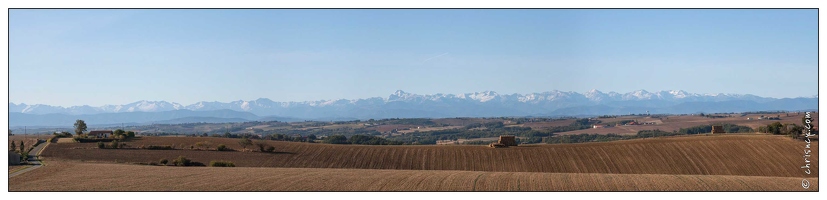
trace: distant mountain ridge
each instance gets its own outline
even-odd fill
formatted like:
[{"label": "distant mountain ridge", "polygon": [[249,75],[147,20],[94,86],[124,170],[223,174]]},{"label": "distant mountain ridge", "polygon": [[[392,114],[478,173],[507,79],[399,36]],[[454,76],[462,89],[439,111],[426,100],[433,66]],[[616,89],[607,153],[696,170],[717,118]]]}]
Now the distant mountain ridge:
[{"label": "distant mountain ridge", "polygon": [[[233,116],[235,121],[242,119],[257,120],[266,116],[272,119],[348,119],[428,117],[432,118],[449,117],[489,117],[506,116],[609,115],[650,112],[678,114],[704,112],[734,112],[776,110],[810,110],[817,109],[817,95],[813,97],[785,98],[780,99],[763,97],[747,94],[699,94],[678,90],[651,92],[644,90],[638,90],[623,94],[612,92],[605,93],[597,90],[591,90],[584,93],[568,92],[556,90],[538,93],[524,94],[502,94],[492,91],[488,91],[460,94],[431,94],[427,95],[413,94],[398,90],[386,98],[378,97],[350,100],[344,99],[295,102],[277,102],[264,98],[247,101],[241,100],[229,102],[208,102],[204,101],[185,106],[174,102],[158,101],[140,101],[124,105],[107,105],[98,107],[82,106],[62,107],[38,104],[34,105],[9,103],[10,125],[17,124],[14,118],[26,115],[46,115],[87,116],[132,113],[148,113],[178,111],[216,111],[225,110],[251,114],[247,116]],[[185,121],[190,121],[204,117],[216,117],[199,114],[190,114]],[[124,116],[125,123],[144,121]],[[164,117],[150,120],[161,121],[175,119]],[[221,121],[215,118],[207,121]],[[17,113],[25,115],[11,115]]]}]

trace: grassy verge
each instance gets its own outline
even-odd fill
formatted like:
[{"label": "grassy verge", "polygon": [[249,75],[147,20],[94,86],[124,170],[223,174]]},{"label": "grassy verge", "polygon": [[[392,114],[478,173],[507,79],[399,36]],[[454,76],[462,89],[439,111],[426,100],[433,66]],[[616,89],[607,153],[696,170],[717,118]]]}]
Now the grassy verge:
[{"label": "grassy verge", "polygon": [[24,167],[20,167],[22,168],[15,169],[11,171],[9,171],[9,174],[12,174],[17,172],[20,171],[27,169],[33,166],[34,165],[28,165],[28,164]]}]

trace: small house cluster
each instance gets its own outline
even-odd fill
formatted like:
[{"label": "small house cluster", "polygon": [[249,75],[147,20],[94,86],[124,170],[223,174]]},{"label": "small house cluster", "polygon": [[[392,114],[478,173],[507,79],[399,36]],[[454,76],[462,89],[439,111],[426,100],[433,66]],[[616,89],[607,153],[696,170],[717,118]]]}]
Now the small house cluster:
[{"label": "small house cluster", "polygon": [[111,136],[112,136],[113,132],[112,130],[94,130],[96,131],[91,131],[88,133],[86,134],[89,136],[93,136],[97,138],[107,138]]}]

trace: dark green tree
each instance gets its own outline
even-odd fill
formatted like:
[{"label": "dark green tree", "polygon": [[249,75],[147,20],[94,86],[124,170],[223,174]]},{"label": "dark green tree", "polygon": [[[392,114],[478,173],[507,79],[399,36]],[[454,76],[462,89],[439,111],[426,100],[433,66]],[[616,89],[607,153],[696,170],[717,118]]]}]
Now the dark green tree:
[{"label": "dark green tree", "polygon": [[116,138],[122,135],[125,135],[126,132],[124,130],[120,129],[116,129],[113,133],[113,136],[117,137]]},{"label": "dark green tree", "polygon": [[259,149],[262,152],[267,152],[268,147],[270,147],[269,145],[264,142],[256,142],[255,144]]},{"label": "dark green tree", "polygon": [[335,135],[325,138],[324,141],[325,143],[334,144],[349,144],[348,140],[345,136],[341,135]]},{"label": "dark green tree", "polygon": [[87,126],[85,122],[85,121],[78,119],[74,125],[75,131],[75,133],[79,135],[82,134],[83,134],[84,131],[87,131]]},{"label": "dark green tree", "polygon": [[774,123],[767,125],[767,130],[768,132],[776,135],[781,134],[782,134],[782,130],[784,127],[784,125],[779,122],[774,122]]}]

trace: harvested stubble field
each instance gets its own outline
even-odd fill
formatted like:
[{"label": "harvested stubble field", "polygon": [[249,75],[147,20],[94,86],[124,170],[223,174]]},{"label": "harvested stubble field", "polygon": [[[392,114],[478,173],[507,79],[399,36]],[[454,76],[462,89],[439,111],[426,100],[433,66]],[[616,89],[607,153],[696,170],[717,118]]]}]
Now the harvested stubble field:
[{"label": "harvested stubble field", "polygon": [[402,130],[406,128],[414,128],[414,129],[418,126],[414,125],[406,125],[402,124],[400,125],[382,125],[365,128],[365,130],[375,130],[379,132],[389,132],[393,130]]},{"label": "harvested stubble field", "polygon": [[463,118],[459,119],[455,118],[443,118],[441,119],[432,119],[431,121],[438,124],[446,124],[450,126],[464,126],[469,125],[474,123],[478,123],[482,124],[490,122],[501,122],[505,120],[499,119],[494,119],[472,118]]},{"label": "harvested stubble field", "polygon": [[[163,158],[173,159],[181,155],[198,162],[208,163],[212,160],[225,160],[234,162],[238,167],[319,168],[421,170],[445,170],[507,172],[590,173],[623,174],[722,175],[788,177],[802,177],[803,173],[799,168],[803,163],[804,142],[781,136],[763,135],[717,135],[713,136],[688,136],[595,143],[526,146],[496,149],[480,146],[439,146],[435,145],[419,146],[375,146],[316,144],[268,141],[281,153],[198,151],[187,150],[95,149],[95,144],[85,143],[64,144],[60,143],[50,145],[42,155],[51,159],[66,160],[79,160],[99,162],[126,162],[133,163],[157,161]],[[209,141],[215,145],[224,144],[233,149],[241,149],[236,139],[218,138],[170,138],[146,137],[129,143],[130,146],[147,145],[193,144],[200,141]],[[807,177],[818,177],[818,141],[811,144],[813,152],[812,159],[813,173]]]},{"label": "harvested stubble field", "polygon": [[464,128],[461,126],[446,126],[444,127],[419,127],[421,128],[413,127],[408,130],[401,130],[397,132],[402,133],[413,133],[418,131],[420,132],[433,131],[446,130],[451,129],[455,129]]},{"label": "harvested stubble field", "polygon": [[575,119],[567,119],[565,120],[559,120],[548,122],[529,122],[522,124],[517,125],[513,125],[511,126],[529,127],[533,129],[540,129],[559,126],[567,126],[576,121]]},{"label": "harvested stubble field", "polygon": [[[382,170],[358,169],[279,168],[208,168],[166,167],[114,164],[86,163],[67,161],[48,161],[51,165],[10,179],[9,191],[818,191],[818,178],[809,179],[812,185],[809,190],[805,190],[800,186],[801,178],[779,177],[687,175],[555,173],[455,171],[433,170]],[[78,184],[78,180],[95,180]]]}]

